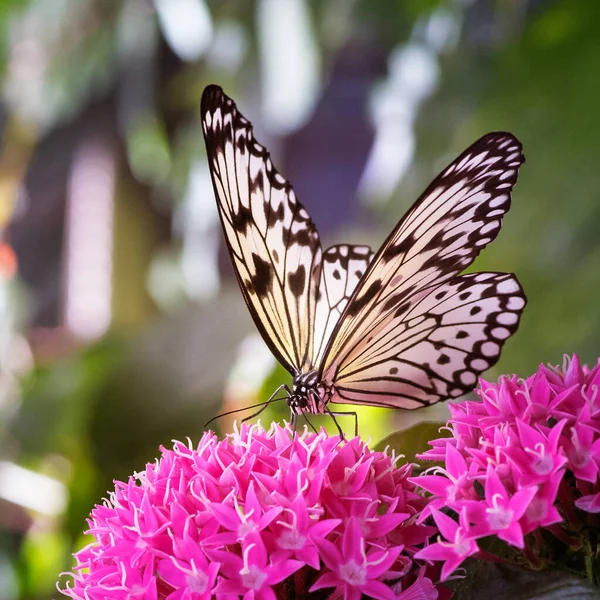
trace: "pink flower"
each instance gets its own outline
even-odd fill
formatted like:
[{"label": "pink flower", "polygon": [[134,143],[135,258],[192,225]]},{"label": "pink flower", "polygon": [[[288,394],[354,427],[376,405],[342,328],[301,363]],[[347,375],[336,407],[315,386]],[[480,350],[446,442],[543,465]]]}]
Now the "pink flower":
[{"label": "pink flower", "polygon": [[475,470],[470,471],[464,456],[449,442],[446,446],[445,462],[446,468],[437,467],[433,468],[434,475],[423,474],[413,480],[418,485],[438,498],[430,503],[427,509],[444,507],[447,503],[453,503],[463,500],[478,498],[473,486]]},{"label": "pink flower", "polygon": [[561,421],[548,430],[540,425],[535,428],[516,417],[515,421],[519,442],[519,446],[506,446],[502,451],[513,466],[515,478],[519,485],[542,484],[550,477],[565,465],[567,461],[562,446],[559,450],[559,440],[566,420]]},{"label": "pink flower", "polygon": [[158,561],[157,572],[164,582],[177,590],[171,594],[171,600],[210,600],[221,564],[214,562],[209,562],[205,555],[197,544],[188,538],[184,542],[184,549],[185,558],[178,558],[171,556]]},{"label": "pink flower", "polygon": [[580,422],[575,422],[570,429],[570,434],[568,440],[565,444],[566,457],[568,461],[568,466],[573,472],[576,478],[594,484],[598,479],[598,473],[600,465],[600,437],[594,426],[588,416],[589,412],[589,407],[585,406],[582,411],[582,417]]},{"label": "pink flower", "polygon": [[403,590],[401,589],[396,591],[396,600],[437,600],[439,596],[438,591],[430,579],[424,576],[424,570],[422,568],[415,581]]},{"label": "pink flower", "polygon": [[224,576],[219,581],[214,593],[218,594],[231,594],[237,596],[241,596],[246,600],[260,599],[273,600],[277,597],[272,586],[279,583],[304,566],[301,561],[285,559],[274,562],[270,562],[262,539],[258,533],[252,531],[244,537],[241,550],[242,557],[227,550],[220,550],[206,551],[213,560],[219,561],[221,565],[221,572]]},{"label": "pink flower", "polygon": [[416,553],[415,558],[433,560],[444,561],[441,574],[442,581],[447,579],[460,565],[464,560],[478,552],[478,547],[471,534],[465,511],[460,512],[459,523],[435,508],[430,511],[445,540],[440,535],[436,542],[424,548]]},{"label": "pink flower", "polygon": [[[596,527],[591,514],[600,512],[600,363],[591,368],[581,365],[577,356],[566,358],[562,368],[550,368],[542,365],[535,374],[523,381],[515,376],[501,377],[496,384],[480,380],[477,400],[449,404],[451,418],[447,424],[452,436],[430,442],[432,448],[418,458],[445,463],[443,467],[436,467],[411,480],[432,495],[430,506],[422,513],[421,520],[429,513],[437,515],[436,522],[447,539],[420,550],[416,557],[446,561],[443,574],[447,576],[456,565],[463,549],[466,555],[476,551],[478,539],[492,534],[518,548],[534,560],[539,550],[534,539],[528,541],[527,535],[539,528],[546,528],[560,540],[568,544],[575,533]],[[438,512],[440,507],[447,507],[461,524],[450,526],[449,517]],[[448,534],[459,535],[460,541],[448,538]]]},{"label": "pink flower", "polygon": [[329,533],[340,525],[342,521],[338,519],[316,519],[311,517],[311,513],[302,496],[298,495],[291,503],[283,496],[276,496],[275,500],[281,502],[282,506],[286,506],[280,516],[271,528],[270,546],[275,548],[272,558],[277,559],[295,557],[318,571],[320,563],[320,556],[314,542],[326,537]]},{"label": "pink flower", "polygon": [[576,506],[582,510],[586,511],[590,513],[600,513],[600,491],[598,493],[581,497],[575,502]]},{"label": "pink flower", "polygon": [[290,429],[273,424],[267,432],[258,425],[243,427],[220,442],[212,432],[206,432],[196,448],[176,441],[173,450],[162,449],[162,457],[124,483],[117,482],[105,503],[94,508],[88,522],[94,542],[76,554],[76,567],[61,593],[79,600],[201,600],[215,597],[219,599],[270,600],[284,598],[291,585],[297,597],[310,597],[309,589],[334,588],[350,598],[358,598],[365,589],[372,598],[395,598],[392,586],[410,587],[418,580],[422,589],[436,592],[430,574],[437,569],[416,563],[413,556],[431,535],[433,527],[417,522],[427,502],[410,481],[411,465],[396,466],[394,458],[370,449],[357,438],[340,444],[339,437],[305,432],[294,438]]},{"label": "pink flower", "polygon": [[395,596],[391,588],[378,580],[388,572],[402,550],[401,546],[394,547],[384,551],[372,549],[367,556],[367,543],[356,520],[351,518],[338,546],[324,539],[317,542],[320,549],[323,560],[329,571],[320,576],[308,591],[315,591],[323,588],[336,587],[335,593],[343,593],[343,597],[347,600],[360,600],[363,594],[378,600],[393,600]]},{"label": "pink flower", "polygon": [[524,548],[523,531],[521,521],[532,500],[537,492],[537,487],[533,485],[519,490],[513,494],[509,494],[496,472],[493,466],[489,463],[486,475],[485,486],[485,496],[483,500],[466,502],[464,506],[470,522],[474,524],[471,531],[475,537],[480,537],[493,534],[519,548]]}]

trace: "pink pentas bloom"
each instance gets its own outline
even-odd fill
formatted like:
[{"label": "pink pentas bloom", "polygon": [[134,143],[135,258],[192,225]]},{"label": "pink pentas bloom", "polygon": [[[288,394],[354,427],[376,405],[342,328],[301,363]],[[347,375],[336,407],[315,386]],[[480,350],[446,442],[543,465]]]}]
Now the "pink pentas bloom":
[{"label": "pink pentas bloom", "polygon": [[477,473],[473,467],[469,467],[463,455],[451,444],[446,444],[445,468],[439,467],[433,469],[434,475],[423,474],[416,480],[419,486],[436,497],[428,506],[426,510],[443,507],[448,503],[455,503],[462,500],[477,499],[477,495],[473,487],[474,477]]},{"label": "pink pentas bloom", "polygon": [[260,535],[256,532],[249,532],[243,539],[241,546],[241,557],[227,549],[212,550],[207,549],[207,554],[221,565],[220,572],[225,576],[219,578],[218,586],[213,590],[217,596],[221,594],[242,597],[246,600],[258,599],[273,600],[277,598],[273,587],[304,566],[302,562],[297,560],[283,559],[272,561],[268,558],[267,550]]},{"label": "pink pentas bloom", "polygon": [[574,502],[578,508],[587,512],[592,513],[600,513],[600,491],[599,493],[583,496]]},{"label": "pink pentas bloom", "polygon": [[415,558],[445,561],[441,574],[442,579],[447,579],[465,559],[477,553],[478,547],[474,540],[474,536],[470,529],[466,516],[466,510],[461,511],[459,517],[459,523],[433,507],[431,513],[441,533],[436,542],[418,551]]},{"label": "pink pentas bloom", "polygon": [[335,587],[334,596],[336,592],[346,600],[360,600],[363,594],[378,600],[394,600],[395,596],[391,588],[383,583],[380,578],[389,572],[396,559],[402,550],[403,546],[397,546],[384,550],[372,549],[367,555],[367,545],[365,537],[357,520],[351,516],[341,539],[341,544],[336,544],[324,539],[317,541],[324,562],[328,571],[321,575],[308,591],[313,591],[325,588]]},{"label": "pink pentas bloom", "polygon": [[88,522],[93,542],[75,554],[76,566],[61,591],[75,600],[189,600],[218,599],[271,600],[284,599],[292,589],[296,598],[359,598],[363,593],[376,598],[436,598],[438,567],[415,561],[415,553],[426,544],[436,529],[418,520],[427,501],[410,480],[411,465],[397,466],[395,457],[372,451],[357,438],[345,443],[322,432],[294,436],[289,428],[273,424],[269,430],[246,424],[221,441],[211,432],[205,433],[197,447],[177,442],[172,450],[162,449],[162,457],[124,483],[117,482],[105,503],[94,508]]},{"label": "pink pentas bloom", "polygon": [[[564,544],[578,543],[576,537],[595,527],[593,513],[600,513],[600,363],[590,368],[581,364],[577,356],[566,357],[563,366],[553,368],[541,365],[535,374],[523,380],[515,376],[501,377],[497,383],[480,380],[477,392],[479,399],[449,404],[451,416],[446,427],[451,436],[431,441],[431,448],[418,458],[444,463],[442,467],[433,467],[420,476],[410,479],[429,493],[432,501],[420,518],[432,513],[445,539],[421,550],[416,557],[446,561],[442,575],[446,576],[457,566],[459,557],[477,553],[479,539],[494,535],[522,551],[532,563],[553,558],[540,556],[550,545],[540,545],[536,530],[545,528]],[[445,506],[454,516],[454,527],[449,524],[449,517],[436,510]],[[451,533],[460,537],[460,543],[447,537]]]},{"label": "pink pentas bloom", "polygon": [[488,466],[484,487],[485,493],[485,501],[466,501],[463,506],[469,522],[474,524],[471,531],[475,538],[495,533],[500,538],[519,548],[524,546],[521,520],[537,491],[537,487],[533,485],[520,489],[515,494],[509,494],[491,462]]},{"label": "pink pentas bloom", "polygon": [[[395,600],[442,600],[440,592],[432,582],[431,579],[425,576],[426,569],[422,568],[418,574],[414,582],[408,587],[404,589],[399,589]],[[450,598],[452,594],[449,590],[443,590],[447,593],[444,594],[445,598]]]}]

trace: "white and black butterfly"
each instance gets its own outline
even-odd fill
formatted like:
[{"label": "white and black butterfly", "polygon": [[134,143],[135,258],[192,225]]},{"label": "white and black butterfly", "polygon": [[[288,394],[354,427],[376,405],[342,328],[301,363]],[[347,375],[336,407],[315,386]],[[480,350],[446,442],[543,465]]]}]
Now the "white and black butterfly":
[{"label": "white and black butterfly", "polygon": [[504,214],[508,211],[519,167],[524,161],[521,144],[510,133],[491,133],[478,140],[437,176],[388,237],[375,256],[367,246],[334,245],[323,252],[316,227],[296,197],[290,183],[275,170],[268,151],[254,139],[251,123],[239,113],[234,102],[217,86],[206,87],[201,102],[202,123],[211,174],[224,233],[240,288],[257,328],[277,359],[293,376],[292,390],[285,386],[293,423],[300,413],[330,413],[329,402],[413,409],[465,394],[476,385],[478,375],[496,363],[505,340],[516,331],[527,298],[514,274],[487,272],[459,275],[498,234]]}]

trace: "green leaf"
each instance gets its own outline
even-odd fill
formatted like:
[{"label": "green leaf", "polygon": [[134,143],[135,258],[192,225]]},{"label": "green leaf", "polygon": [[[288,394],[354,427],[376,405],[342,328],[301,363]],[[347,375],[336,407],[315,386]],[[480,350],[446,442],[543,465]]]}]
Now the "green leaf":
[{"label": "green leaf", "polygon": [[386,447],[395,450],[396,454],[403,454],[408,462],[415,462],[415,455],[421,453],[430,448],[428,442],[441,437],[449,437],[449,432],[444,429],[440,431],[440,428],[446,424],[445,422],[422,422],[404,430],[398,431],[388,436],[378,443],[374,449],[378,451],[383,451]]}]

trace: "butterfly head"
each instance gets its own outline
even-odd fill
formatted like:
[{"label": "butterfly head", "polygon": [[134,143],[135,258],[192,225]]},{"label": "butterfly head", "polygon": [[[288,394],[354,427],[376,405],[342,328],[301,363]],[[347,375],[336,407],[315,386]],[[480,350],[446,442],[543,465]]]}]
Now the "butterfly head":
[{"label": "butterfly head", "polygon": [[308,407],[308,398],[306,393],[298,392],[300,393],[293,393],[288,397],[287,402],[289,408],[292,413],[296,414],[300,414],[307,411]]},{"label": "butterfly head", "polygon": [[300,374],[294,377],[292,391],[287,400],[288,407],[292,413],[299,414],[306,412],[313,412],[311,413],[322,412],[317,408],[321,404],[318,386],[318,377],[316,371],[310,371],[312,372]]}]

